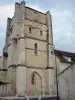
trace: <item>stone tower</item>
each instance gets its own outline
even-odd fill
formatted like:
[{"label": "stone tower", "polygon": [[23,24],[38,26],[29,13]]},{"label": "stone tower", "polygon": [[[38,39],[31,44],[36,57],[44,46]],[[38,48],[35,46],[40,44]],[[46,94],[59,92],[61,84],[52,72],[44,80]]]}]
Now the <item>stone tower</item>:
[{"label": "stone tower", "polygon": [[15,3],[15,12],[13,18],[8,18],[7,24],[6,41],[5,47],[4,50],[8,55],[7,61],[6,59],[7,64],[6,68],[8,69],[7,76],[7,82],[9,83],[7,86],[7,91],[8,95],[15,95],[19,96],[32,95],[46,94],[50,95],[54,95],[55,93],[55,76],[54,57],[54,50],[53,46],[52,27],[52,22],[50,12],[48,11],[45,13],[43,13],[34,9],[27,7],[26,6],[24,1],[19,4],[20,3]]}]

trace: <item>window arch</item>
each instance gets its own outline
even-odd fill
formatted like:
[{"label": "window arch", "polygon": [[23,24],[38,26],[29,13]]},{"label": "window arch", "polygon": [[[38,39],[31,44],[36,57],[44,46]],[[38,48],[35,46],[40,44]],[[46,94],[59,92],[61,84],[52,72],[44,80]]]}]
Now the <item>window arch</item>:
[{"label": "window arch", "polygon": [[37,75],[42,82],[42,77],[38,74],[40,73],[38,73],[34,71],[33,73],[32,71],[31,78],[31,84],[36,85],[37,79]]},{"label": "window arch", "polygon": [[31,84],[36,84],[36,77],[35,73],[32,73],[31,80]]},{"label": "window arch", "polygon": [[34,54],[37,55],[38,53],[38,46],[36,42],[34,45]]}]

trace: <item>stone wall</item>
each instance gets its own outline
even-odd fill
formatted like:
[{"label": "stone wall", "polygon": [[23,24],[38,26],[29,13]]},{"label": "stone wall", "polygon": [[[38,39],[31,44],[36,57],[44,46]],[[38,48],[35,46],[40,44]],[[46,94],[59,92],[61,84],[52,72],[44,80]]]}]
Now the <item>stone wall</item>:
[{"label": "stone wall", "polygon": [[11,96],[11,95],[15,96],[16,94],[16,68],[13,66],[12,66],[8,68],[7,76],[6,80],[7,78],[7,84],[8,82],[7,87],[7,96]]},{"label": "stone wall", "polygon": [[59,91],[61,100],[75,100],[75,64],[74,64],[71,66],[58,76],[59,84]]},{"label": "stone wall", "polygon": [[[33,20],[34,21],[28,20],[26,18],[25,23],[25,35],[29,37],[37,39],[44,40],[46,41],[47,37],[47,26],[43,24],[38,23]],[[32,32],[30,34],[29,31],[29,27],[31,27]],[[42,29],[42,35],[41,37],[40,32]]]},{"label": "stone wall", "polygon": [[26,19],[28,19],[42,24],[46,24],[46,14],[33,9],[28,7],[24,8],[26,9]]},{"label": "stone wall", "polygon": [[58,74],[60,73],[66,68],[71,64],[69,63],[67,63],[61,62],[59,58],[58,57],[57,55],[56,58],[56,62],[57,66]]},{"label": "stone wall", "polygon": [[0,81],[3,82],[7,82],[6,78],[7,72],[7,71],[0,70]]}]

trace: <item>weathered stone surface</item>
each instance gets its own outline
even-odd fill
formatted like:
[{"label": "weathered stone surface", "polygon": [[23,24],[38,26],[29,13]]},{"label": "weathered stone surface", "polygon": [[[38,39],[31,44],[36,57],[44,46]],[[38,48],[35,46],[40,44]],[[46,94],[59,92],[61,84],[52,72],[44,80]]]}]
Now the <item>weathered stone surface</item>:
[{"label": "weathered stone surface", "polygon": [[56,95],[50,96],[52,95],[46,95],[42,96],[36,96],[32,97],[34,96],[21,97],[13,97],[15,96],[11,97],[6,97],[0,98],[0,100],[57,100],[57,99]]},{"label": "weathered stone surface", "polygon": [[74,100],[75,98],[75,65],[74,63],[71,67],[66,70],[60,75],[59,74],[58,80],[59,78],[59,88],[60,90],[59,89],[60,96],[62,100],[69,100],[67,99],[72,100]]},{"label": "weathered stone surface", "polygon": [[12,96],[11,95],[15,96],[16,94],[16,68],[14,68],[13,66],[8,68],[7,79],[8,84],[7,85],[7,95],[10,96],[8,95]]},{"label": "weathered stone surface", "polygon": [[[30,95],[34,95],[55,94],[55,89],[54,78],[55,74],[53,62],[53,55],[51,55],[51,53],[54,49],[53,46],[52,29],[52,25],[50,12],[48,11],[46,14],[33,9],[25,6],[24,3],[19,3],[21,4],[16,3],[15,6],[15,12],[13,18],[8,20],[7,25],[7,34],[9,35],[6,35],[7,41],[5,45],[8,49],[7,50],[8,54],[7,65],[8,72],[7,70],[7,83],[8,81],[7,88],[7,94],[13,96],[11,95],[23,96]],[[34,72],[35,74],[36,80],[35,78],[36,83],[35,85],[31,83],[32,77],[31,77]],[[37,44],[37,49],[38,53],[37,56],[34,52],[35,46],[34,48],[35,43]],[[29,27],[31,27],[31,34],[29,31]],[[42,30],[42,36],[41,33],[40,33]],[[48,34],[48,38],[47,36]]]}]

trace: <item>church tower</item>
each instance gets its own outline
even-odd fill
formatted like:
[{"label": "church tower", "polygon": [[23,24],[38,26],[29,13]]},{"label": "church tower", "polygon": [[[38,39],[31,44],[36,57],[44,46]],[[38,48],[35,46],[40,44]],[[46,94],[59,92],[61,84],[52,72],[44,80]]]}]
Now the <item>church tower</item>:
[{"label": "church tower", "polygon": [[45,13],[43,13],[34,9],[27,7],[24,1],[20,2],[22,3],[15,3],[15,11],[14,15],[12,19],[8,18],[7,28],[6,41],[5,47],[6,47],[8,55],[7,64],[7,70],[8,68],[7,77],[7,82],[9,83],[7,87],[8,96],[9,95],[25,96],[27,95],[31,96],[32,95],[44,95],[42,94],[49,95],[54,95],[55,93],[55,76],[54,57],[54,50],[52,32],[52,24],[51,15],[49,11],[48,11]]}]

